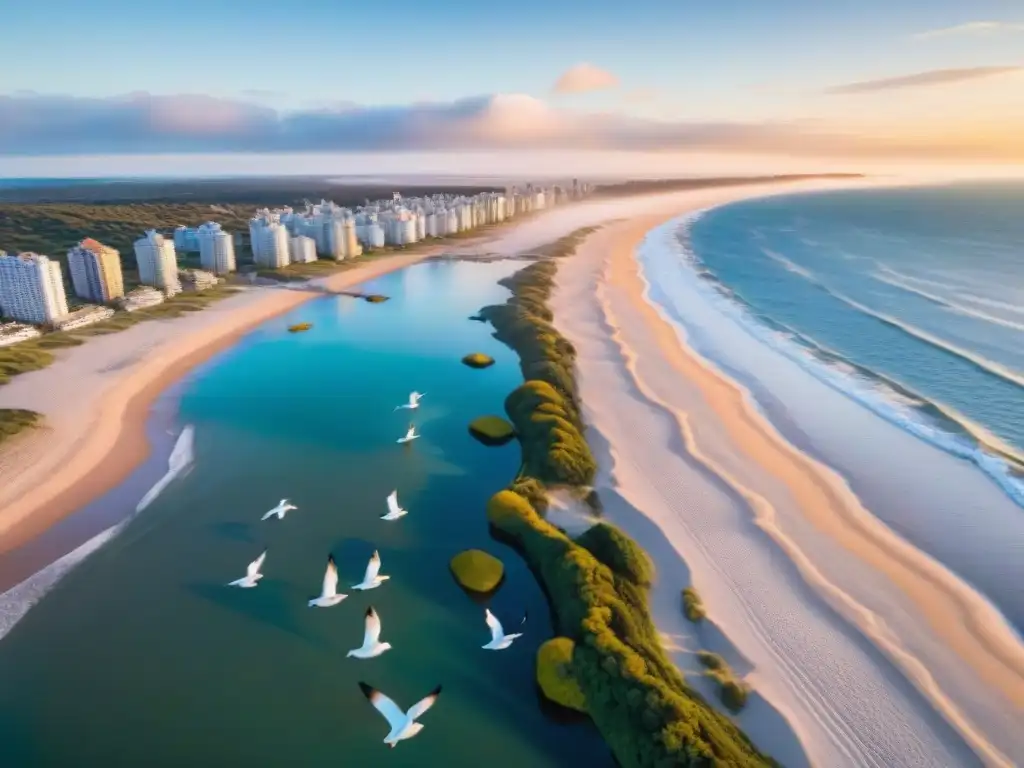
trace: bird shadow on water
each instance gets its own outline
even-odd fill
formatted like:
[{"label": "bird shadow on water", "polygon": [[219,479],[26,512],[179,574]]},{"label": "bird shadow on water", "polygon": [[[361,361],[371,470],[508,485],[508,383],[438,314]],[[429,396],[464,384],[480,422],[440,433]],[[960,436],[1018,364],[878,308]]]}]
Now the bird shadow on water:
[{"label": "bird shadow on water", "polygon": [[228,587],[220,584],[202,583],[185,584],[185,589],[190,593],[211,603],[222,609],[227,609],[248,619],[284,632],[319,650],[330,651],[330,647],[321,639],[311,635],[302,628],[290,610],[294,602],[293,596],[289,594],[286,585],[265,580],[255,589],[241,589]]}]

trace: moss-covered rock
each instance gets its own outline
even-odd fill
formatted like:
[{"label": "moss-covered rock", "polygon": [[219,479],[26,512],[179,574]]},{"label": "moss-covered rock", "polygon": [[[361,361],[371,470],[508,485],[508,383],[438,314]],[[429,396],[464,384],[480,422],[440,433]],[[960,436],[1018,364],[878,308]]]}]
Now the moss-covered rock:
[{"label": "moss-covered rock", "polygon": [[453,557],[450,563],[451,570],[458,583],[465,588],[478,593],[488,593],[495,589],[501,582],[504,574],[504,568],[502,562],[493,556],[480,550],[472,549],[464,551]]},{"label": "moss-covered rock", "polygon": [[604,523],[600,523],[591,527],[577,538],[576,542],[587,549],[600,561],[618,575],[628,579],[638,586],[649,587],[653,578],[653,568],[645,551],[635,542],[614,526]]},{"label": "moss-covered rock", "polygon": [[557,637],[547,641],[538,649],[536,665],[536,679],[545,697],[559,705],[586,713],[586,702],[583,692],[572,674],[572,661],[575,645],[571,639],[564,637]]},{"label": "moss-covered rock", "polygon": [[469,354],[462,358],[462,362],[466,365],[470,367],[479,369],[486,368],[494,364],[494,359],[485,354],[476,352]]},{"label": "moss-covered rock", "polygon": [[388,301],[389,297],[384,295],[376,294],[369,294],[364,296],[364,300],[371,303],[380,303]]},{"label": "moss-covered rock", "polygon": [[489,446],[499,446],[510,442],[515,436],[515,430],[512,424],[503,418],[495,415],[489,415],[476,418],[469,426],[469,432],[482,443]]}]

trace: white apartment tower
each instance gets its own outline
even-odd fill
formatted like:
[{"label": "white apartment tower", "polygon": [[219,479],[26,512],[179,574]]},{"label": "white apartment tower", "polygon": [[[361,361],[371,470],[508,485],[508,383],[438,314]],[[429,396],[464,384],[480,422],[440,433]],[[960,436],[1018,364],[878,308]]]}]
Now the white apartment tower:
[{"label": "white apartment tower", "polygon": [[303,235],[298,235],[291,238],[289,242],[289,255],[291,263],[310,263],[317,261],[316,244],[314,239]]},{"label": "white apartment tower", "polygon": [[257,238],[254,242],[254,258],[257,265],[272,269],[276,269],[287,266],[290,262],[288,231],[285,226],[277,222],[260,225],[256,232]]},{"label": "white apartment tower", "polygon": [[0,313],[18,321],[34,324],[54,324],[68,314],[67,300],[59,263],[45,256],[32,253],[24,253],[14,256],[0,251]]},{"label": "white apartment tower", "polygon": [[175,247],[172,241],[153,230],[147,230],[145,236],[135,241],[134,246],[141,284],[156,287],[169,296],[180,293],[182,289],[178,275]]},{"label": "white apartment tower", "polygon": [[119,252],[91,238],[86,238],[68,252],[67,259],[75,294],[82,299],[102,304],[107,303],[124,295],[123,278]]},{"label": "white apartment tower", "polygon": [[225,232],[217,222],[207,222],[199,227],[196,234],[200,253],[200,262],[204,269],[218,275],[227,274],[236,270],[236,266],[233,241],[229,233]]}]

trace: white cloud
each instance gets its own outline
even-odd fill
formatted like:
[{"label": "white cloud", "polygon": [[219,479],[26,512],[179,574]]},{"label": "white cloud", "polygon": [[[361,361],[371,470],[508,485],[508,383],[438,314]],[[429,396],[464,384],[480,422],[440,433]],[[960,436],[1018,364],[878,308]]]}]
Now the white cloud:
[{"label": "white cloud", "polygon": [[926,31],[913,35],[913,39],[924,40],[945,37],[979,35],[987,35],[1001,33],[1024,32],[1024,22],[986,21],[973,21],[954,26]]},{"label": "white cloud", "polygon": [[618,78],[612,73],[589,63],[584,62],[576,65],[566,71],[559,77],[554,86],[554,91],[558,93],[577,93],[608,89],[616,87],[619,82]]}]

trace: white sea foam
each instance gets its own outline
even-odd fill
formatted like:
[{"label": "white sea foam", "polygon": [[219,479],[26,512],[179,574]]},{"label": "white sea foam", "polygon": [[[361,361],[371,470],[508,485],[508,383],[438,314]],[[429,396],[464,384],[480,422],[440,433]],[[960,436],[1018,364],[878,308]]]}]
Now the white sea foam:
[{"label": "white sea foam", "polygon": [[168,460],[168,472],[145,494],[131,517],[103,531],[67,554],[0,595],[0,640],[4,637],[57,583],[88,557],[117,536],[132,519],[147,506],[175,479],[190,468],[194,460],[194,426],[188,425],[183,429],[176,442]]},{"label": "white sea foam", "polygon": [[[1018,504],[1024,507],[1024,482],[1012,474],[1010,464],[1002,458],[987,451],[973,441],[924,421],[921,416],[875,383],[869,383],[815,357],[788,338],[756,319],[742,303],[727,296],[706,280],[697,279],[695,283],[698,291],[721,312],[736,321],[752,336],[786,357],[826,385],[864,406],[874,413],[911,434],[953,455],[973,462],[998,484],[1001,489]],[[958,413],[941,404],[933,405],[958,423],[978,440],[1011,454],[1014,452],[996,438]],[[690,248],[680,243],[676,252],[681,259],[694,269],[694,278],[707,270]],[[1024,384],[1019,376],[1012,371],[994,370],[980,361],[959,355],[993,374],[1017,384]],[[675,232],[684,238],[692,224],[706,212],[699,211],[677,219]],[[671,307],[663,307],[671,312]]]}]

